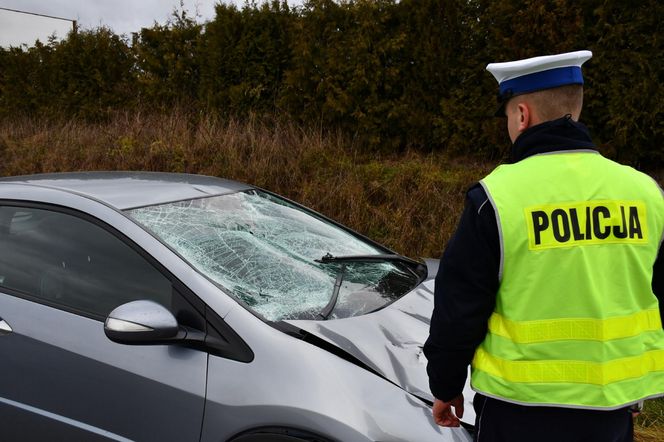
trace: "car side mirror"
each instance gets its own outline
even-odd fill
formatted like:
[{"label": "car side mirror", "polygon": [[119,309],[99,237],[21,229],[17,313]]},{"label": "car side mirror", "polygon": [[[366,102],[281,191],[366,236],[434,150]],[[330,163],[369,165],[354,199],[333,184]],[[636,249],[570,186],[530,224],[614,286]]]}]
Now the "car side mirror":
[{"label": "car side mirror", "polygon": [[107,317],[104,326],[104,331],[107,337],[114,342],[126,344],[156,344],[176,341],[186,336],[186,331],[182,330],[173,314],[162,305],[150,300],[139,300],[123,304],[114,309]]}]

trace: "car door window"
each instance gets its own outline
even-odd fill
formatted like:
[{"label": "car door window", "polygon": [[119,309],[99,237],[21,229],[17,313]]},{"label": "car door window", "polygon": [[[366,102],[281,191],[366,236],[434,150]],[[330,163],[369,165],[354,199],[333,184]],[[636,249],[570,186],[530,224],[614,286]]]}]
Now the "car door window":
[{"label": "car door window", "polygon": [[104,317],[117,306],[136,299],[150,299],[171,308],[172,289],[171,282],[131,247],[105,229],[89,221],[67,213],[36,208],[2,206],[0,213],[0,286],[7,288],[55,306],[70,309],[91,315]]}]

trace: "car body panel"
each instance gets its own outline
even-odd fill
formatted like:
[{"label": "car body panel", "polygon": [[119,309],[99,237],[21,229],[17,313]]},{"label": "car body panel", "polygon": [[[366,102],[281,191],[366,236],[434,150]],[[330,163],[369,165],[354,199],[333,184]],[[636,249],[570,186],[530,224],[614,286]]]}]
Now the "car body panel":
[{"label": "car body panel", "polygon": [[[231,311],[226,320],[247,342],[256,354],[254,361],[245,365],[211,356],[208,374],[208,393],[202,440],[217,440],[232,436],[229,432],[230,422],[241,425],[243,432],[257,425],[290,427],[333,436],[333,440],[348,442],[371,441],[472,441],[471,437],[464,428],[444,429],[435,424],[429,406],[404,390],[364,369],[311,344],[287,335],[265,324],[258,326],[252,323],[249,312],[243,309]],[[250,388],[235,381],[243,378]]]},{"label": "car body panel", "polygon": [[48,188],[55,188],[82,195],[102,201],[120,210],[215,195],[221,195],[248,189],[253,187],[238,182],[199,175],[163,173],[153,172],[78,172],[76,173],[61,173],[25,176],[0,178],[0,182],[19,183]]},{"label": "car body panel", "polygon": [[[290,320],[285,322],[307,331],[334,344],[358,359],[390,381],[417,397],[433,402],[434,398],[429,389],[428,378],[426,371],[426,358],[423,353],[422,346],[428,336],[431,315],[433,308],[433,292],[435,273],[429,272],[428,278],[411,292],[381,310],[366,315],[328,321]],[[464,393],[466,408],[462,421],[474,425],[475,416],[472,404],[474,394],[467,383]],[[437,263],[433,260],[428,260],[427,265],[437,272]]]},{"label": "car body panel", "polygon": [[[0,352],[3,356],[0,366],[0,396],[5,405],[14,402],[14,410],[30,422],[36,418],[50,433],[63,435],[68,440],[80,440],[81,436],[108,438],[112,440],[192,440],[198,437],[203,414],[207,355],[202,352],[175,346],[124,346],[107,340],[100,322],[0,292],[0,315],[14,329],[11,333],[0,337]],[[21,420],[3,423],[3,438],[15,432],[22,441],[31,436],[31,427],[17,427]],[[165,413],[172,417],[164,420]]]}]

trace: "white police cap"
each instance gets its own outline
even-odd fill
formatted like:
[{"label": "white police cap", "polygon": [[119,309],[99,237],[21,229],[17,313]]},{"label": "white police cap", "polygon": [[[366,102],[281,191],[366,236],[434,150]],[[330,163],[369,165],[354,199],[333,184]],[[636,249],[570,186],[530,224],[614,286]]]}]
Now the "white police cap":
[{"label": "white police cap", "polygon": [[495,78],[499,84],[499,100],[503,106],[507,100],[513,96],[571,84],[583,84],[583,79],[581,71],[581,65],[592,57],[592,52],[587,50],[578,51],[554,55],[536,57],[508,62],[488,64],[486,68]]}]

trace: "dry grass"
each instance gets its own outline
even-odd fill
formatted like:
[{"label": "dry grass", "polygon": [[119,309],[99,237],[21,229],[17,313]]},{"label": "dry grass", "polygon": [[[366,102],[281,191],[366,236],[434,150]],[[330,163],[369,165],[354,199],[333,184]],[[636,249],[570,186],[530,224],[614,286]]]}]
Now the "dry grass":
[{"label": "dry grass", "polygon": [[654,400],[646,401],[643,412],[635,421],[635,440],[638,442],[660,442],[664,441],[664,398],[660,398]]},{"label": "dry grass", "polygon": [[[89,170],[142,170],[195,173],[230,178],[256,185],[289,197],[341,222],[403,254],[413,257],[438,257],[454,229],[463,205],[465,190],[496,166],[495,162],[450,158],[440,153],[428,154],[417,152],[378,156],[362,152],[347,136],[276,121],[266,122],[251,118],[242,121],[233,119],[224,120],[208,115],[190,115],[176,109],[166,115],[122,113],[105,123],[94,124],[77,121],[51,122],[24,118],[0,121],[0,176],[45,172]],[[664,180],[664,169],[651,173],[661,184]]]},{"label": "dry grass", "polygon": [[454,228],[463,203],[464,190],[492,168],[492,164],[447,159],[444,155],[407,152],[398,156],[379,157],[359,152],[348,138],[341,135],[275,122],[269,124],[250,119],[244,121],[224,120],[209,116],[193,117],[175,111],[169,115],[122,114],[105,124],[87,124],[79,121],[49,122],[25,120],[0,122],[0,175],[83,170],[140,170],[182,172],[212,175],[244,181],[279,193],[313,208],[402,253],[415,257],[438,257]]},{"label": "dry grass", "polygon": [[660,442],[664,441],[664,426],[652,427],[644,428],[637,426],[635,428],[635,442]]}]

